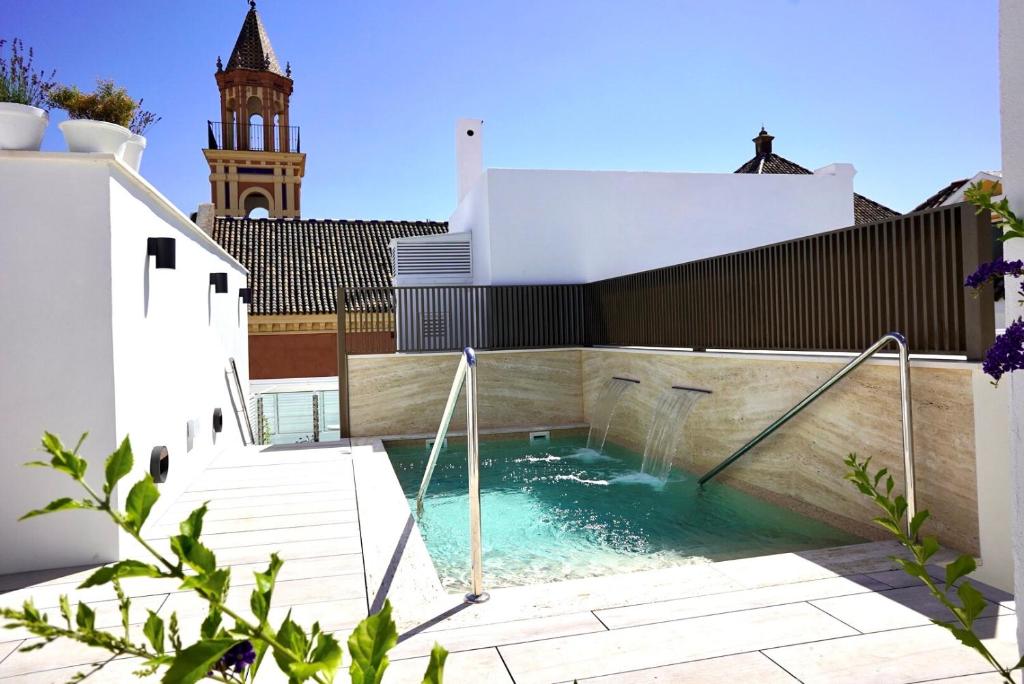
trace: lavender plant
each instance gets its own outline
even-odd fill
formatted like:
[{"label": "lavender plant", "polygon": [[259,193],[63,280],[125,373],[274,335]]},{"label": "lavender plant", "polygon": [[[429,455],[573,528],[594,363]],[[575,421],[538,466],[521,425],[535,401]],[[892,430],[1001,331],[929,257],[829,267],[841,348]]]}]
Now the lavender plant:
[{"label": "lavender plant", "polygon": [[873,521],[887,530],[910,552],[912,559],[893,557],[894,561],[909,575],[921,581],[935,599],[948,609],[953,619],[948,621],[932,620],[933,623],[949,630],[956,639],[982,656],[1003,678],[1007,684],[1013,684],[1012,671],[1024,668],[1024,656],[1014,665],[1009,667],[1000,663],[974,631],[974,622],[988,604],[981,593],[965,578],[977,568],[974,558],[969,555],[961,555],[945,567],[945,581],[941,584],[928,573],[927,563],[939,549],[939,542],[933,537],[920,537],[920,530],[930,514],[927,510],[918,511],[909,523],[909,531],[904,522],[908,503],[903,495],[893,496],[894,480],[885,467],[872,474],[869,470],[870,458],[860,461],[855,454],[850,454],[843,462],[849,469],[845,477],[862,493],[869,498],[881,509],[882,514]]},{"label": "lavender plant", "polygon": [[[250,596],[251,618],[226,603],[231,581],[230,569],[218,567],[215,555],[201,540],[206,503],[192,512],[179,526],[179,534],[169,539],[170,554],[146,541],[140,532],[160,494],[149,474],[130,488],[122,511],[112,497],[119,482],[131,472],[134,460],[128,437],[106,460],[102,490],[96,491],[85,479],[87,463],[78,453],[86,435],[69,451],[57,436],[45,432],[42,443],[51,460],[31,462],[25,465],[48,468],[69,476],[85,492],[81,498],[62,497],[24,515],[22,520],[74,509],[102,513],[149,552],[152,561],[123,560],[96,570],[78,588],[111,585],[118,599],[121,618],[120,633],[96,628],[96,612],[82,601],[73,609],[67,595],[59,597],[59,619],[53,622],[29,600],[19,609],[0,608],[9,628],[24,628],[43,639],[21,649],[34,650],[64,638],[109,651],[113,657],[132,656],[142,661],[136,676],[150,676],[160,671],[165,684],[189,684],[205,679],[234,684],[253,682],[268,653],[292,684],[310,681],[322,684],[332,683],[342,664],[342,649],[336,638],[315,623],[308,630],[294,622],[290,611],[276,630],[268,621],[276,579],[283,563],[277,554],[272,554],[266,571],[254,573],[256,582]],[[139,637],[130,622],[131,601],[121,585],[125,578],[154,578],[178,580],[182,589],[196,593],[209,606],[197,641],[185,645],[176,612],[166,619],[150,610]],[[387,653],[397,642],[398,637],[390,603],[386,600],[381,611],[360,622],[346,643],[351,657],[349,676],[354,684],[379,684],[388,665]],[[423,680],[424,684],[441,684],[447,651],[435,643]],[[110,659],[74,676],[70,681],[81,681],[102,668]]]},{"label": "lavender plant", "polygon": [[57,85],[54,80],[55,70],[47,74],[44,70],[34,71],[34,53],[32,47],[26,52],[22,41],[15,37],[10,43],[10,56],[7,55],[8,40],[0,39],[0,102],[14,103],[43,108],[47,106],[50,93]]},{"label": "lavender plant", "polygon": [[[998,335],[983,360],[983,371],[997,383],[1005,374],[1024,368],[1024,318],[1020,317],[1006,326],[1004,332]],[[999,237],[1003,241],[1024,237],[1024,220],[1013,212],[1006,198],[995,201],[996,188],[993,184],[985,185],[977,183],[965,190],[965,198],[977,207],[979,214],[985,212],[994,217],[1003,234]],[[1024,264],[1021,260],[1009,261],[999,259],[979,266],[977,270],[965,279],[964,287],[976,289],[1008,277],[1021,278],[1024,274]],[[1024,299],[1024,284],[1018,290],[1018,294]]]}]

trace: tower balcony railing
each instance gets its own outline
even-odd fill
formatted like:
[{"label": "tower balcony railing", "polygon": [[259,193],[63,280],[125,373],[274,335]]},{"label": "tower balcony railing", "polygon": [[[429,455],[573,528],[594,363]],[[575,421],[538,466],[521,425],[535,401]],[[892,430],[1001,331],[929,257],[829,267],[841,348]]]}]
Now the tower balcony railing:
[{"label": "tower balcony railing", "polygon": [[301,152],[301,139],[299,126],[266,125],[262,124],[243,124],[227,122],[208,121],[208,149],[219,150],[283,152]]}]

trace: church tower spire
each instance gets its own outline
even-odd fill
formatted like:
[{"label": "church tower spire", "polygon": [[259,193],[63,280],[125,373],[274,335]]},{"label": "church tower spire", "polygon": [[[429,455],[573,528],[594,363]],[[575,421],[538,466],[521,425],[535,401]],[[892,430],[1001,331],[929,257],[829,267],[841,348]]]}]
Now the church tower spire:
[{"label": "church tower spire", "polygon": [[256,7],[256,0],[249,0],[250,7],[226,65],[218,57],[215,77],[220,91],[220,121],[208,121],[208,143],[204,153],[210,167],[211,198],[218,216],[247,216],[256,209],[265,209],[271,218],[298,218],[300,214],[300,191],[305,169],[305,155],[301,151],[300,128],[290,125],[289,107],[293,86],[290,63],[282,69]]}]

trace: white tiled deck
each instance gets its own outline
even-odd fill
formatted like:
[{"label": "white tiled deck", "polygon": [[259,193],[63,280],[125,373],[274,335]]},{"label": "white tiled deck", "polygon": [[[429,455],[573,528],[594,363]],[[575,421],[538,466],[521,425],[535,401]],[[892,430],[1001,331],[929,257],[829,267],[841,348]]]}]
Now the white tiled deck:
[{"label": "white tiled deck", "polygon": [[[981,658],[968,651],[929,619],[942,616],[924,590],[887,561],[894,545],[880,543],[798,554],[788,554],[538,586],[497,589],[488,603],[472,606],[443,593],[379,443],[365,442],[355,446],[276,450],[242,449],[219,457],[148,533],[156,540],[168,537],[180,519],[203,500],[211,501],[203,538],[234,571],[231,602],[246,611],[253,569],[264,568],[269,553],[276,550],[286,560],[274,599],[276,618],[291,608],[296,619],[346,633],[387,595],[395,605],[400,637],[385,682],[420,682],[428,651],[436,640],[450,650],[445,682],[652,682],[953,682],[960,684],[997,681]],[[62,682],[104,654],[61,642],[25,654],[17,649],[33,641],[18,630],[0,630],[0,681]],[[54,614],[61,593],[92,602],[100,625],[113,626],[121,621],[110,588],[74,589],[89,569],[0,577],[0,604],[19,604],[27,595]],[[197,631],[205,607],[169,582],[134,579],[124,584],[135,600],[134,621],[142,622],[148,608],[166,615],[177,609],[186,633]],[[1014,605],[1009,595],[986,589],[992,604],[980,624],[990,648],[1006,662],[1016,662]],[[137,662],[123,658],[89,678],[89,682],[130,682]],[[259,681],[283,681],[268,660]]]}]

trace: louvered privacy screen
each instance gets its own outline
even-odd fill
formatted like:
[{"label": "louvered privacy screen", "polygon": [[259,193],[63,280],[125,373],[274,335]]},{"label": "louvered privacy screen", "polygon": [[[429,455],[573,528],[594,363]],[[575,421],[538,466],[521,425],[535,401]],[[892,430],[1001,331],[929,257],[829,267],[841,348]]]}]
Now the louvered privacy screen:
[{"label": "louvered privacy screen", "polygon": [[[363,352],[459,350],[466,346],[490,349],[599,345],[737,349],[848,351],[864,349],[887,331],[904,332],[914,353],[955,354],[978,360],[994,338],[994,301],[990,286],[977,295],[962,288],[963,279],[980,263],[992,259],[993,235],[988,216],[978,216],[969,205],[959,204],[744,251],[582,285],[359,288],[345,292],[350,311],[341,311],[351,353],[357,349],[356,332],[375,335],[383,342]],[[387,303],[382,307],[352,311],[354,303]],[[428,269],[426,256],[407,262]]]}]

